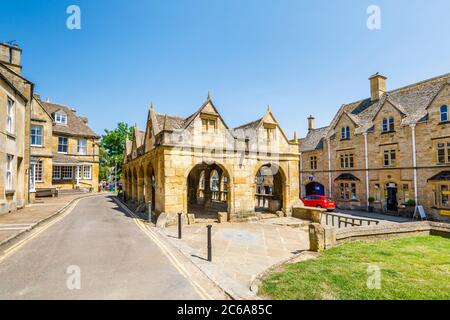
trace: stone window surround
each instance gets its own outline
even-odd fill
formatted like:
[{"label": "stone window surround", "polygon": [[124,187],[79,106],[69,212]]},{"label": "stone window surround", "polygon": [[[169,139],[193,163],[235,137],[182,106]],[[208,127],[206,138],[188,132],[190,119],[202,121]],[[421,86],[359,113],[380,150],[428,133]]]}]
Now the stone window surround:
[{"label": "stone window surround", "polygon": [[13,191],[13,169],[14,155],[8,154],[6,154],[6,164],[5,183],[5,189],[8,193],[8,191]]},{"label": "stone window surround", "polygon": [[[58,136],[58,153],[62,153],[67,154],[68,152],[69,141],[68,137],[60,136]],[[64,139],[65,141],[65,143],[60,140]],[[64,150],[65,148],[65,151],[60,151],[63,150]],[[61,150],[60,148],[61,146]]]},{"label": "stone window surround", "polygon": [[6,129],[7,133],[12,134],[14,134],[15,130],[14,124],[14,120],[15,110],[14,111],[15,104],[13,99],[8,96],[7,98],[6,109]]},{"label": "stone window surround", "polygon": [[[31,125],[30,136],[30,142],[31,146],[36,147],[42,147],[44,142],[43,139],[44,137],[43,132],[44,134],[44,129],[42,125]],[[33,141],[33,136],[37,138],[40,137],[40,144],[31,142]],[[34,135],[33,132],[33,128],[40,128],[40,132],[39,136],[36,131]]]}]

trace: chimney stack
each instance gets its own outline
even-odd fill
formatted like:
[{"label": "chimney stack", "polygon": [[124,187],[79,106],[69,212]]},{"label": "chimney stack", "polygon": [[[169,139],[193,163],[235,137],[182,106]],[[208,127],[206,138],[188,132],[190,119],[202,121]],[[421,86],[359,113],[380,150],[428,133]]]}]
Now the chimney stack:
[{"label": "chimney stack", "polygon": [[376,74],[372,76],[369,78],[370,82],[371,98],[372,102],[374,102],[380,100],[383,94],[386,93],[386,77],[377,73]]},{"label": "chimney stack", "polygon": [[314,129],[314,123],[315,119],[311,114],[308,118],[308,131],[310,131]]},{"label": "chimney stack", "polygon": [[4,63],[7,67],[19,74],[21,74],[22,67],[21,64],[21,57],[22,51],[17,45],[11,44],[14,42],[8,43],[2,43],[4,42],[0,43],[0,62]]}]

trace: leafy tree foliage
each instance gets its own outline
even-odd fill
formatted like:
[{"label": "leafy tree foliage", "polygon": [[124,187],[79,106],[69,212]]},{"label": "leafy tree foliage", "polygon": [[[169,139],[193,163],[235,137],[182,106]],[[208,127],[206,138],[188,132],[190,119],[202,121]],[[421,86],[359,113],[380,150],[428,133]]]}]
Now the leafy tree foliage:
[{"label": "leafy tree foliage", "polygon": [[131,140],[134,132],[134,128],[123,122],[120,122],[114,130],[105,129],[105,134],[102,135],[100,143],[100,179],[103,180],[108,178],[110,170],[117,164],[118,176],[120,180],[121,174],[121,165],[123,160],[123,156],[125,149],[125,141],[127,138]]}]

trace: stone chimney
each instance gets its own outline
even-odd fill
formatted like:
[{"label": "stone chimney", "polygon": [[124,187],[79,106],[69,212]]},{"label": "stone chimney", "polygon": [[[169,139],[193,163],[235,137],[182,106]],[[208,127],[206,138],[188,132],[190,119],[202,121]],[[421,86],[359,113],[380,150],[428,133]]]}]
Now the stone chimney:
[{"label": "stone chimney", "polygon": [[314,123],[315,119],[311,114],[308,118],[308,131],[310,131],[314,129]]},{"label": "stone chimney", "polygon": [[386,77],[377,73],[376,74],[372,76],[369,78],[370,82],[371,98],[372,102],[374,102],[380,100],[382,96],[386,91]]},{"label": "stone chimney", "polygon": [[8,43],[0,43],[0,62],[4,63],[6,66],[17,73],[21,74],[22,67],[21,64],[21,57],[22,51],[17,45],[13,45]]}]

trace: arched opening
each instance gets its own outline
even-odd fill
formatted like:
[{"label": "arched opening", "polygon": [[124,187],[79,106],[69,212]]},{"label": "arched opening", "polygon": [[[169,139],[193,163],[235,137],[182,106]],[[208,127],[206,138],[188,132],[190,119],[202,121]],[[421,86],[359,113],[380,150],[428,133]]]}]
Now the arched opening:
[{"label": "arched opening", "polygon": [[256,174],[255,181],[256,186],[255,191],[255,211],[260,212],[269,212],[274,213],[283,209],[284,187],[285,183],[279,167],[275,165],[269,164],[261,167]]},{"label": "arched opening", "polygon": [[156,207],[156,183],[155,174],[152,166],[150,164],[147,168],[145,186],[146,186],[145,193],[145,199],[147,208],[150,204],[152,212],[154,212]]},{"label": "arched opening", "polygon": [[223,167],[215,163],[210,164],[202,163],[195,166],[190,172],[187,178],[187,184],[188,188],[187,197],[188,195],[187,207],[188,213],[194,214],[196,218],[209,218],[216,219],[218,212],[228,212],[228,200],[229,198],[227,194],[228,190],[229,174]]},{"label": "arched opening", "polygon": [[315,195],[325,196],[325,187],[321,183],[315,182],[310,182],[305,186],[305,190],[306,196]]}]

